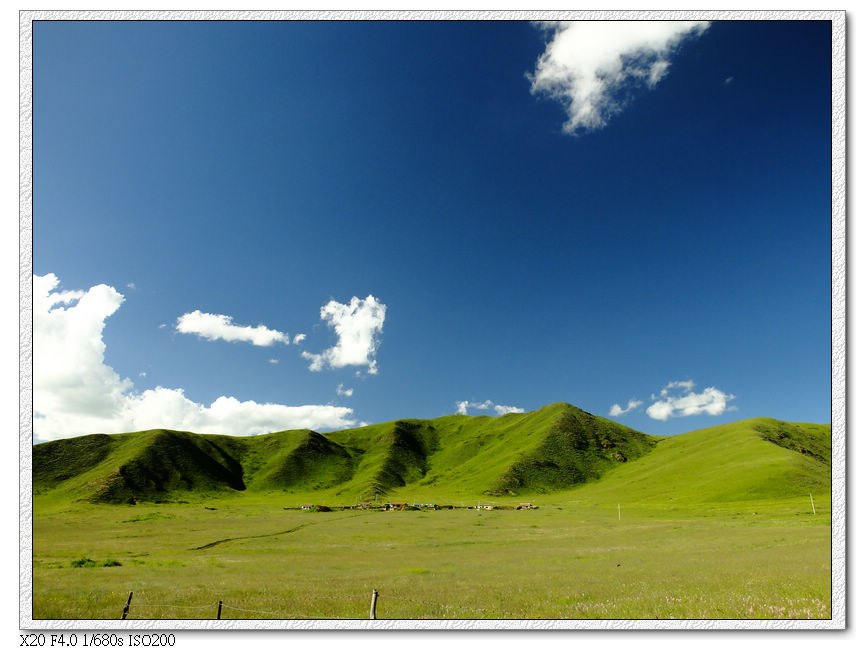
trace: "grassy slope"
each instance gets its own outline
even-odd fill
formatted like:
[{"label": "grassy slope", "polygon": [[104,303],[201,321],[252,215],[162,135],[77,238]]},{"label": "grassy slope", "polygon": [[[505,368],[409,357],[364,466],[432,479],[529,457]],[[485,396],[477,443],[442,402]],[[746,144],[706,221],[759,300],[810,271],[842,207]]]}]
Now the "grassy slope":
[{"label": "grassy slope", "polygon": [[[63,444],[70,441],[57,441],[34,447],[34,492],[38,494],[53,488],[67,498],[78,499],[82,498],[111,503],[126,503],[136,498],[157,499],[167,494],[182,492],[215,492],[244,489],[242,467],[233,457],[207,437],[191,433],[157,429],[137,433],[88,436],[71,440],[76,445],[71,451]],[[85,461],[77,472],[63,482],[56,482],[75,467],[75,450],[83,447]]]},{"label": "grassy slope", "polygon": [[[640,503],[701,503],[783,498],[828,492],[830,488],[830,472],[828,451],[830,438],[830,425],[796,424],[765,418],[755,418],[661,439],[653,452],[634,462],[625,464],[609,472],[602,481],[584,487],[571,493],[583,500]],[[801,441],[815,451],[809,454],[772,443],[765,437],[796,429],[802,432]],[[819,453],[824,454],[825,461],[815,456]]]},{"label": "grassy slope", "polygon": [[[800,425],[768,419],[748,420],[667,438],[648,436],[559,402],[530,413],[490,417],[448,416],[432,420],[402,420],[322,435],[309,431],[287,431],[249,438],[156,431],[108,436],[90,436],[34,446],[34,484],[36,493],[58,502],[82,498],[117,503],[136,497],[148,500],[212,498],[220,493],[262,498],[274,493],[294,505],[299,501],[342,505],[369,498],[439,502],[502,497],[509,501],[586,484],[572,493],[578,498],[634,502],[706,502],[764,498],[828,490],[829,425]],[[80,458],[85,471],[70,478],[69,468]]]}]

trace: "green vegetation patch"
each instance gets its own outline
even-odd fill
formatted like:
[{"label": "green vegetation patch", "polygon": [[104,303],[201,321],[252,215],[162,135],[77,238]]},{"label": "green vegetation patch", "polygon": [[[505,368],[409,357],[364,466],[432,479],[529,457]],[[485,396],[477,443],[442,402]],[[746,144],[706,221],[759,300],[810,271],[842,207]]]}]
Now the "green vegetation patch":
[{"label": "green vegetation patch", "polygon": [[754,425],[754,430],[760,433],[761,438],[779,446],[811,457],[827,465],[831,464],[831,433],[829,425],[799,424],[774,420],[766,424],[760,423]]},{"label": "green vegetation patch", "polygon": [[605,472],[616,465],[641,456],[652,450],[656,443],[651,437],[613,422],[593,416],[579,409],[572,408],[558,417],[539,445],[516,461],[491,487],[489,492],[494,495],[558,490],[597,479]]},{"label": "green vegetation patch", "polygon": [[46,492],[61,483],[97,465],[105,459],[114,445],[111,435],[95,434],[43,443],[33,447],[33,458],[34,494]]}]

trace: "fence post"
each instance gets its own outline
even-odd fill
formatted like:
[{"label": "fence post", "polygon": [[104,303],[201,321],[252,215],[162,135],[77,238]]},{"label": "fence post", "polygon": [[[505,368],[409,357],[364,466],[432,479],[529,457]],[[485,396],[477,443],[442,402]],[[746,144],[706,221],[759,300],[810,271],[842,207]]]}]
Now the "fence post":
[{"label": "fence post", "polygon": [[122,614],[121,620],[126,620],[129,610],[134,592],[130,591],[125,605],[123,609]]},{"label": "fence post", "polygon": [[221,600],[218,601],[217,620],[221,620],[221,614],[223,603]]},{"label": "fence post", "polygon": [[370,619],[375,620],[376,618],[376,606],[378,595],[377,589],[373,589],[372,596],[370,612]]},{"label": "fence post", "polygon": [[812,514],[816,515],[816,511],[815,509],[814,502],[813,498],[812,493],[809,492],[809,497],[811,501],[812,510]]}]

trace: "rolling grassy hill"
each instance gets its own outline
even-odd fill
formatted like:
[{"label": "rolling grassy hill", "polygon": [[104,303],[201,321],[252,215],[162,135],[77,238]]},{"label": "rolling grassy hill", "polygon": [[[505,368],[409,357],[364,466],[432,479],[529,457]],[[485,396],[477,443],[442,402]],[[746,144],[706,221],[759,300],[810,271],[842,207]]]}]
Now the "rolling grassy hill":
[{"label": "rolling grassy hill", "polygon": [[317,502],[349,502],[366,498],[435,499],[535,495],[577,488],[579,498],[612,498],[646,502],[670,500],[719,501],[765,498],[829,490],[829,426],[788,423],[765,418],[748,420],[671,437],[650,436],[561,402],[531,412],[497,417],[453,415],[431,420],[402,420],[325,434],[305,430],[285,431],[248,438],[162,430],[110,435],[98,434],[34,445],[33,454],[33,492],[44,500],[78,500],[102,503],[132,503],[138,501],[175,501],[207,496],[283,493],[314,495]]},{"label": "rolling grassy hill", "polygon": [[575,493],[583,500],[660,504],[673,503],[687,505],[753,500],[781,499],[829,492],[831,487],[830,444],[830,425],[785,422],[768,418],[754,418],[660,439],[652,453],[635,462],[620,466],[605,475],[604,479]]}]

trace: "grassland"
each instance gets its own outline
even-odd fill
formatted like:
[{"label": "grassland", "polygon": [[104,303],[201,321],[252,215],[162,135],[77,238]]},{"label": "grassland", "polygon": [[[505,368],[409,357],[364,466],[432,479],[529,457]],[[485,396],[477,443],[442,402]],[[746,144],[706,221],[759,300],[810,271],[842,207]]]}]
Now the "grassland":
[{"label": "grassland", "polygon": [[54,494],[59,500],[80,499],[101,503],[177,500],[184,494],[258,493],[284,489],[323,493],[334,498],[376,498],[411,485],[461,495],[533,493],[559,489],[599,478],[613,467],[651,452],[656,439],[561,402],[527,413],[491,417],[449,416],[432,420],[398,420],[324,435],[306,430],[280,432],[254,437],[238,437],[160,430],[111,435],[99,434],[41,444],[34,447],[34,492],[39,495]]},{"label": "grassland", "polygon": [[[304,503],[350,504],[361,496],[357,489],[382,467],[369,453],[350,468],[352,479],[313,490],[303,480],[276,488],[185,492],[183,502],[110,505],[63,497],[62,485],[75,477],[57,481],[34,500],[34,619],[118,619],[129,590],[135,592],[130,619],[215,619],[217,601],[224,601],[223,618],[367,618],[371,591],[379,590],[379,618],[647,619],[736,618],[775,619],[830,617],[830,525],[828,427],[757,419],[652,441],[652,450],[635,459],[610,465],[599,477],[568,488],[492,496],[483,492],[510,464],[495,450],[471,472],[473,453],[447,463],[436,461],[461,439],[456,437],[422,451],[427,467],[403,486],[392,487],[388,499],[472,506],[479,500],[511,507],[527,500],[540,507],[532,510],[346,511],[312,513],[284,509]],[[356,430],[328,440],[351,452],[366,438]],[[539,428],[517,462],[550,441],[549,429]],[[242,461],[267,467],[271,456],[263,449],[256,460],[248,456]],[[326,444],[313,437],[314,455],[331,455]],[[418,448],[408,447],[399,459],[404,470]],[[278,473],[267,470],[257,475],[279,485]],[[101,462],[90,444],[91,470]],[[464,426],[490,427],[469,417]],[[281,446],[285,459],[298,447]],[[390,446],[376,447],[386,461]]]}]

